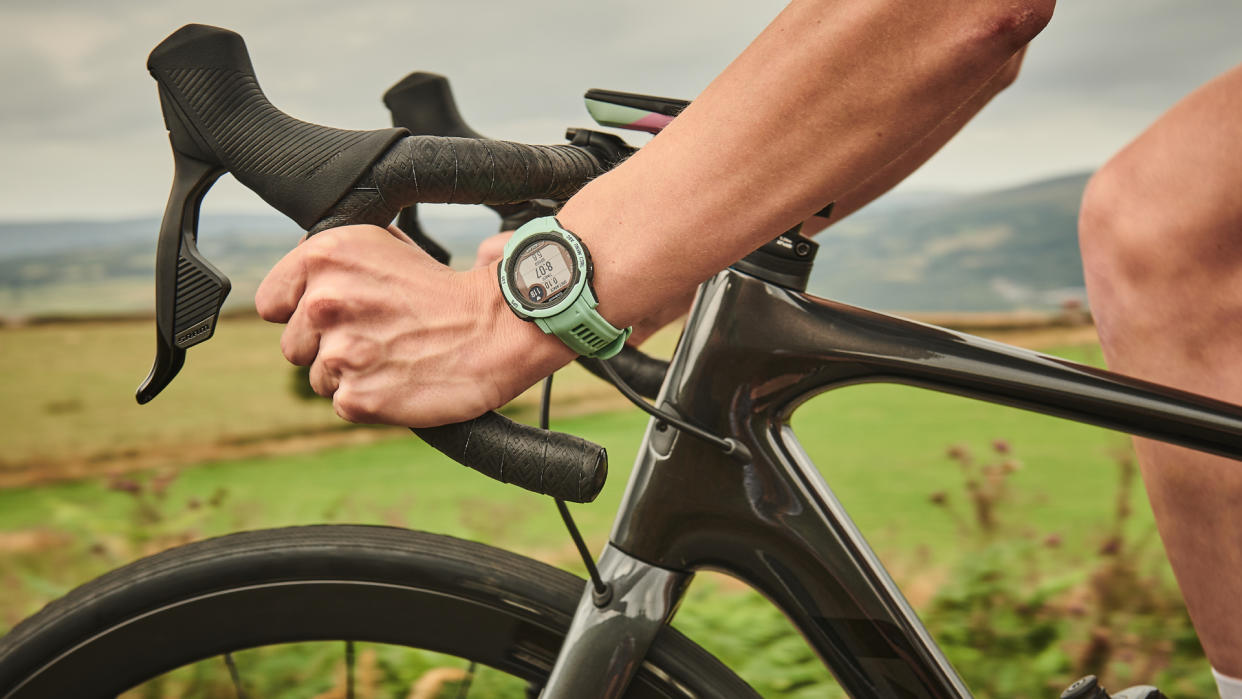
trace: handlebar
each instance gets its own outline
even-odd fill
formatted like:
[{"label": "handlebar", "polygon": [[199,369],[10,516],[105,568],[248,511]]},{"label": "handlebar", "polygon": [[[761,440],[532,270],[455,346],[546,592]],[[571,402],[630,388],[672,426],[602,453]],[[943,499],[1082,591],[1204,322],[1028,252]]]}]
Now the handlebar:
[{"label": "handlebar", "polygon": [[[447,79],[440,75],[414,71],[388,89],[381,98],[391,114],[393,126],[406,129],[413,134],[483,138],[469,127],[460,116]],[[440,263],[448,265],[452,255],[422,230],[418,217],[416,203],[401,209],[396,225],[418,245]]]},{"label": "handlebar", "polygon": [[[538,146],[458,137],[412,136],[403,128],[357,131],[331,128],[298,120],[273,107],[259,87],[243,39],[232,31],[193,23],[178,30],[153,49],[147,67],[159,85],[160,100],[173,151],[176,173],[161,229],[157,266],[157,358],[151,372],[137,392],[138,401],[144,404],[160,392],[182,368],[186,349],[211,337],[229,281],[199,254],[196,246],[199,203],[215,179],[226,171],[313,235],[328,228],[361,222],[385,227],[404,206],[417,203],[509,204],[534,199],[566,199],[613,163],[609,155],[581,145]],[[606,450],[578,437],[532,429],[490,412],[469,422],[413,431],[456,461],[503,481],[569,501],[590,502],[603,486],[607,469]]]}]

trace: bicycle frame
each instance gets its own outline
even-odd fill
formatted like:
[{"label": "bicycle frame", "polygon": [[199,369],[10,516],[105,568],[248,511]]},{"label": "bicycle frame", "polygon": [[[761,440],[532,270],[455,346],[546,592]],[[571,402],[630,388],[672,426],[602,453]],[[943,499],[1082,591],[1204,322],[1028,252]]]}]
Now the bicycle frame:
[{"label": "bicycle frame", "polygon": [[619,697],[655,635],[672,616],[694,570],[713,568],[753,585],[788,616],[852,697],[962,698],[971,696],[792,433],[788,420],[797,405],[828,389],[865,382],[904,383],[1069,418],[1242,459],[1242,408],[1002,344],[813,297],[728,268],[701,286],[658,400],[660,407],[711,431],[740,440],[751,454],[737,461],[714,446],[653,420],[649,425],[600,569],[615,592],[610,603],[598,605],[588,586],[543,697]]}]

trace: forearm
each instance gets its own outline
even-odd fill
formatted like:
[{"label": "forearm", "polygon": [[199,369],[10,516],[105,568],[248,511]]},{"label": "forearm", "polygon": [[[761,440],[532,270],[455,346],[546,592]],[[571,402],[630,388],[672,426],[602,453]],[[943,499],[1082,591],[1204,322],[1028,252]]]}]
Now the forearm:
[{"label": "forearm", "polygon": [[978,91],[913,146],[883,167],[862,183],[836,199],[830,219],[813,217],[804,224],[803,234],[812,235],[843,219],[890,190],[914,172],[933,156],[968,123],[996,96],[1016,79],[1026,51],[1025,47],[1010,58]]},{"label": "forearm", "polygon": [[602,313],[616,324],[630,324],[852,189],[916,144],[980,89],[1046,22],[1050,6],[987,2],[902,2],[895,0],[792,3],[666,130],[619,168],[589,184],[560,213],[562,223],[585,238],[595,258]]}]

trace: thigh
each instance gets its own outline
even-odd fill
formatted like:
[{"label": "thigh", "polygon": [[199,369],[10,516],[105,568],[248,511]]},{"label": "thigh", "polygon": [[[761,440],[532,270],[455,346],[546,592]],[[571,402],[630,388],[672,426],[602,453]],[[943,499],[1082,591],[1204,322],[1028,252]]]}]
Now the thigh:
[{"label": "thigh", "polygon": [[[1171,224],[1166,231],[1151,233],[1159,238],[1147,242],[1169,242],[1170,237],[1213,237],[1218,230],[1238,230],[1242,225],[1242,198],[1239,185],[1242,181],[1242,80],[1242,66],[1238,66],[1191,93],[1166,113],[1111,161],[1107,167],[1121,171],[1123,186],[1130,188],[1127,198],[1132,205],[1139,205],[1135,215],[1157,215],[1157,219]],[[1143,231],[1151,225],[1135,222],[1137,230]]]}]

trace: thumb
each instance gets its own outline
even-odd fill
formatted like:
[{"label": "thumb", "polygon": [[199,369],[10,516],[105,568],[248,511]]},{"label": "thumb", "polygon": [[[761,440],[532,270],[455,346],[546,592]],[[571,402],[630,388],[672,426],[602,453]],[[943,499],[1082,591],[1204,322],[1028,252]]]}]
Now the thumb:
[{"label": "thumb", "polygon": [[387,225],[387,231],[396,239],[413,246],[417,247],[414,241],[404,232],[394,224]]},{"label": "thumb", "polygon": [[477,268],[481,267],[485,267],[498,260],[502,257],[504,248],[506,244],[513,234],[513,231],[507,231],[493,235],[483,240],[479,245],[473,267]]}]

